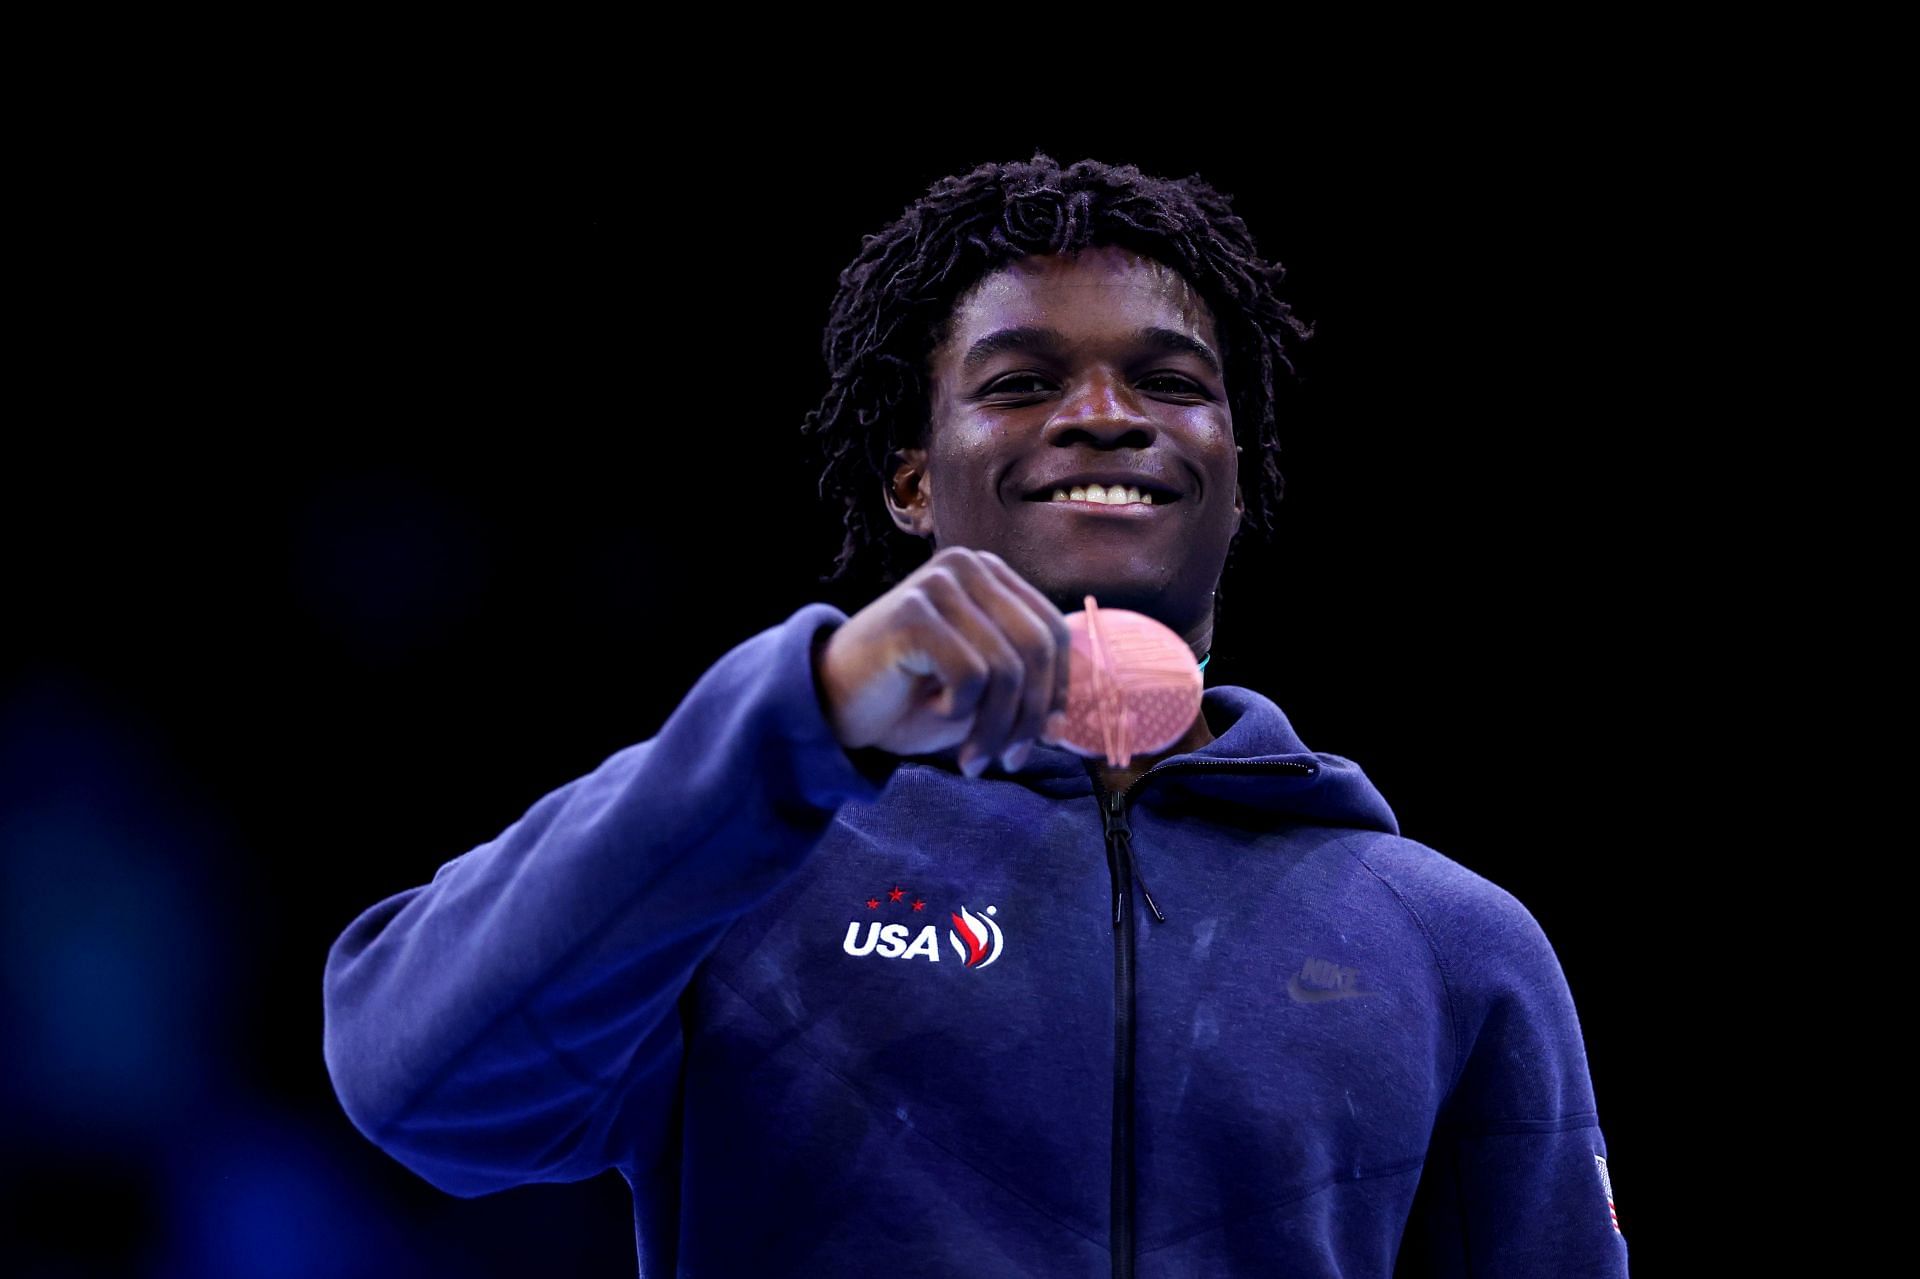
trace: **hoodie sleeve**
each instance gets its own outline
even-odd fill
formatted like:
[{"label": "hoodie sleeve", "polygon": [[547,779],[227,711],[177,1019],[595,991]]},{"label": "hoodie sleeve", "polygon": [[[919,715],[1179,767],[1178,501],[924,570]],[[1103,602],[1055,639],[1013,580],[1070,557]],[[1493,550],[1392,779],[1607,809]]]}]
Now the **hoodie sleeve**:
[{"label": "hoodie sleeve", "polygon": [[1563,969],[1537,921],[1516,898],[1477,875],[1451,864],[1457,875],[1423,916],[1445,972],[1459,1047],[1453,1087],[1442,1105],[1395,1275],[1498,1279],[1551,1275],[1574,1279],[1628,1276],[1628,1248],[1613,1216],[1612,1191],[1581,1029]]},{"label": "hoodie sleeve", "polygon": [[430,881],[373,905],[330,948],[323,980],[325,1062],[345,1112],[364,1135],[435,1186],[466,1198],[529,1182],[580,1180],[631,1154],[641,1165],[664,1156],[681,1061],[680,995],[732,922],[763,900],[805,860],[843,802],[876,799],[899,760],[881,751],[846,751],[834,738],[813,673],[813,650],[847,615],[817,602],[734,648],[702,675],[655,736],[611,755],[592,772],[544,796],[496,838],[444,864]]}]

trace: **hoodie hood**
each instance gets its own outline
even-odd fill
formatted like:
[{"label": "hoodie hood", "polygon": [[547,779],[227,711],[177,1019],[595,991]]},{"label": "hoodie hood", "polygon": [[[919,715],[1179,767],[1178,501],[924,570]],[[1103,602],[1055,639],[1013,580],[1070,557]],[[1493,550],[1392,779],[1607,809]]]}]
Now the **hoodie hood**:
[{"label": "hoodie hood", "polygon": [[[1134,783],[1132,802],[1155,807],[1197,800],[1245,809],[1263,817],[1400,834],[1396,818],[1384,797],[1357,764],[1341,756],[1308,750],[1279,706],[1256,690],[1223,684],[1203,690],[1203,712],[1218,736],[1197,750],[1167,756]],[[994,762],[981,777],[1016,781],[1053,798],[1097,795],[1094,761],[1067,750],[1036,742],[1028,761],[1012,775]],[[958,774],[954,760],[935,756],[913,756],[911,761]]]}]

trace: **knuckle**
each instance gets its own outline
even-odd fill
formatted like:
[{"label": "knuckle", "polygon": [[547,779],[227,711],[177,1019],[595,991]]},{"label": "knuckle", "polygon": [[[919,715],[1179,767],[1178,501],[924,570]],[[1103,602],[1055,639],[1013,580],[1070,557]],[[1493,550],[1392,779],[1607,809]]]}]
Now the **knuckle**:
[{"label": "knuckle", "polygon": [[936,608],[930,593],[924,586],[917,586],[914,590],[903,596],[902,603],[904,608],[911,613],[916,615],[915,620],[922,622],[936,616]]},{"label": "knuckle", "polygon": [[1050,643],[1044,637],[1030,643],[1024,651],[1027,668],[1037,676],[1051,674],[1055,658],[1055,653]]},{"label": "knuckle", "polygon": [[978,580],[986,571],[979,553],[967,547],[956,547],[954,555],[946,567],[948,572],[957,580]]},{"label": "knuckle", "polygon": [[1029,665],[1026,650],[1003,634],[995,638],[996,665],[1001,675],[1010,680],[1016,680],[1024,676]]},{"label": "knuckle", "polygon": [[969,695],[977,697],[986,689],[992,678],[992,671],[989,664],[975,656],[970,658],[955,674],[954,679],[956,686]]},{"label": "knuckle", "polygon": [[966,569],[976,563],[976,552],[967,546],[949,546],[939,553],[939,562],[950,571]]}]

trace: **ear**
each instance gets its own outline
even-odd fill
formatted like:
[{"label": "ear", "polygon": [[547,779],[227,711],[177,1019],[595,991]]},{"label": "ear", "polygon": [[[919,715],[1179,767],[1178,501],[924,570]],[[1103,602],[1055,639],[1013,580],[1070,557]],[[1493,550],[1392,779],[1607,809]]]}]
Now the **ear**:
[{"label": "ear", "polygon": [[892,471],[884,491],[889,512],[897,527],[910,535],[930,539],[933,535],[932,488],[927,469],[927,450],[920,448],[909,448],[895,451],[888,456]]}]

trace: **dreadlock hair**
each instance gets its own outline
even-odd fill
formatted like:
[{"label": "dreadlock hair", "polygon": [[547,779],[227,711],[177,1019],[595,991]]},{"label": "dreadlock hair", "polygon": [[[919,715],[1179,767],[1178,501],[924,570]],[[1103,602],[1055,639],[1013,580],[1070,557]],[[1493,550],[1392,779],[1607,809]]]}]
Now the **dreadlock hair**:
[{"label": "dreadlock hair", "polygon": [[1262,259],[1230,199],[1196,174],[1177,181],[1149,177],[1132,165],[1112,166],[1086,158],[1065,168],[1039,150],[1026,162],[984,164],[964,175],[940,179],[883,232],[863,237],[861,252],[840,276],[821,347],[831,381],[818,407],[806,415],[802,428],[824,459],[818,492],[844,504],[844,540],[826,583],[875,575],[883,588],[906,576],[932,553],[924,539],[905,534],[893,522],[882,495],[894,449],[925,446],[930,414],[929,355],[947,339],[955,303],[977,280],[1026,255],[1072,253],[1097,244],[1127,248],[1177,270],[1210,307],[1218,334],[1239,453],[1245,513],[1231,545],[1250,524],[1270,540],[1283,487],[1274,406],[1275,363],[1294,373],[1288,346],[1313,334],[1273,292],[1285,269]]}]

